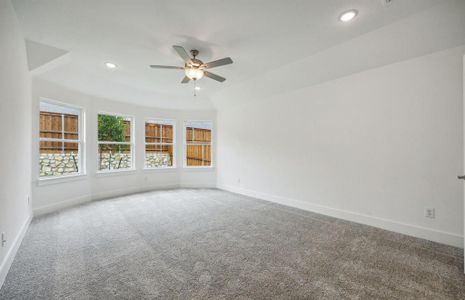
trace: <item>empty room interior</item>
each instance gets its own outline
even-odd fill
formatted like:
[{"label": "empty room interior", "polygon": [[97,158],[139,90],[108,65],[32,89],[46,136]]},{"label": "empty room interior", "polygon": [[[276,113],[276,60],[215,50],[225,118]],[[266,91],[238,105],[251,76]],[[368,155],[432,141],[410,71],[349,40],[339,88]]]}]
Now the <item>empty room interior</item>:
[{"label": "empty room interior", "polygon": [[465,0],[258,0],[252,1],[188,0],[0,0],[0,299],[465,299],[464,248],[464,124]]}]

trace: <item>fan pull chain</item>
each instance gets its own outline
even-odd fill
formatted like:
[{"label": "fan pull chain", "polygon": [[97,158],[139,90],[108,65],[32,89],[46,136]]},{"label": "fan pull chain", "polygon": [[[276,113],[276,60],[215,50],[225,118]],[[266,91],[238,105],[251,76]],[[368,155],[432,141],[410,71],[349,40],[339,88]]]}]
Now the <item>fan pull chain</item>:
[{"label": "fan pull chain", "polygon": [[192,80],[194,81],[194,96],[196,96],[196,80]]}]

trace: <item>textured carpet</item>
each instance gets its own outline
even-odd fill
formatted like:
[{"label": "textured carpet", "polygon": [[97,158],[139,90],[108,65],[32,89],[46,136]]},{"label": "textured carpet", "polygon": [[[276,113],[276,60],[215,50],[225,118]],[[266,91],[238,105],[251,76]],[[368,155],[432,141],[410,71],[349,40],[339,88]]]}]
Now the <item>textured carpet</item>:
[{"label": "textured carpet", "polygon": [[465,277],[462,272],[463,263],[462,250],[378,229],[216,190],[171,190],[153,192],[93,202],[34,219],[26,235],[0,293],[0,299],[272,299],[465,299]]}]

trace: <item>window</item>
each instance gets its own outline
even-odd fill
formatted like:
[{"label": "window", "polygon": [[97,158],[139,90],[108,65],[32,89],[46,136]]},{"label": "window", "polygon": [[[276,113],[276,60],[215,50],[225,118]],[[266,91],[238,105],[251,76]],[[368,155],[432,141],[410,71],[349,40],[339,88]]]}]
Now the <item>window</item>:
[{"label": "window", "polygon": [[175,163],[174,148],[175,150],[175,127],[173,121],[165,120],[150,120],[145,122],[145,168],[167,168],[174,167]]},{"label": "window", "polygon": [[208,167],[212,166],[212,155],[211,151],[212,139],[212,121],[187,121],[185,124],[185,165],[188,167]]},{"label": "window", "polygon": [[98,114],[98,170],[103,172],[108,171],[127,170],[133,168],[133,150],[132,118],[124,116],[105,114]]},{"label": "window", "polygon": [[83,174],[82,165],[82,157],[83,141],[81,135],[81,110],[70,106],[52,103],[53,102],[40,101],[40,131],[39,136],[40,144],[39,151],[40,155],[39,160],[39,179],[69,176],[74,175]]}]

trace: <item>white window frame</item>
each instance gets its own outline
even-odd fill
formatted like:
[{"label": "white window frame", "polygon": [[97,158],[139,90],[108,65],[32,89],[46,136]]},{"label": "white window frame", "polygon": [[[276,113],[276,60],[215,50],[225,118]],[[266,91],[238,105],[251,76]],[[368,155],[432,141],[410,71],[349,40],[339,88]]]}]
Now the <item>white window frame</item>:
[{"label": "white window frame", "polygon": [[[183,124],[183,167],[189,169],[210,169],[214,168],[214,122],[211,120],[185,120]],[[188,144],[187,141],[187,123],[191,123],[192,122],[207,122],[211,123],[212,128],[211,129],[211,142],[209,143],[204,143]],[[200,145],[204,146],[206,145],[210,145],[211,152],[210,157],[211,155],[211,161],[210,166],[188,166],[187,163],[187,145]]]},{"label": "white window frame", "polygon": [[[154,170],[171,169],[175,169],[176,167],[176,162],[177,158],[176,151],[177,153],[176,142],[177,142],[176,138],[177,136],[176,131],[177,129],[176,124],[176,120],[171,119],[155,118],[147,118],[144,122],[144,169],[147,170]],[[147,153],[146,148],[147,145],[158,145],[162,146],[165,145],[169,145],[173,146],[173,157],[172,166],[164,167],[147,167],[145,163]],[[146,140],[146,133],[145,129],[146,123],[165,124],[174,126],[173,127],[173,142],[171,143],[147,143]],[[156,123],[158,122],[163,122],[161,123]],[[161,135],[162,137],[162,133],[161,131]]]},{"label": "white window frame", "polygon": [[[96,158],[97,162],[96,163],[97,168],[96,173],[99,174],[104,174],[126,172],[130,172],[135,171],[135,162],[136,158],[135,143],[135,118],[134,116],[118,113],[101,111],[96,113],[96,141],[97,149],[96,154],[97,152]],[[130,129],[130,136],[131,138],[129,142],[123,142],[101,141],[98,140],[98,115],[105,115],[121,117],[128,119],[130,119],[131,128]],[[131,160],[131,164],[130,168],[120,169],[115,169],[107,170],[109,169],[100,170],[99,168],[100,164],[99,159],[99,144],[124,145],[130,145]]]},{"label": "white window frame", "polygon": [[[39,181],[43,182],[52,180],[53,181],[67,179],[75,177],[86,176],[85,149],[85,111],[83,107],[72,105],[59,101],[43,98],[39,98],[39,116],[38,120],[39,124],[38,129],[39,145],[39,149],[38,154],[40,163],[40,142],[61,142],[63,146],[65,142],[66,143],[78,143],[78,172],[74,174],[58,176],[48,176],[40,177],[40,167],[37,175]],[[78,140],[64,139],[64,117],[62,113],[62,138],[44,138],[40,136],[40,114],[42,111],[40,107],[40,103],[47,103],[51,105],[59,106],[70,109],[79,111],[78,118]]]}]

